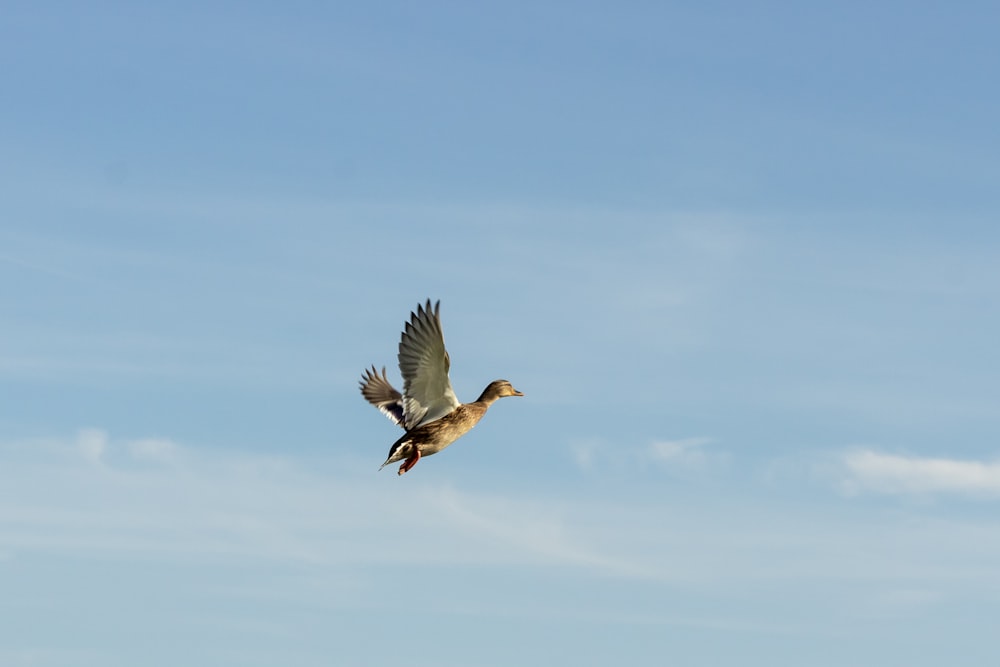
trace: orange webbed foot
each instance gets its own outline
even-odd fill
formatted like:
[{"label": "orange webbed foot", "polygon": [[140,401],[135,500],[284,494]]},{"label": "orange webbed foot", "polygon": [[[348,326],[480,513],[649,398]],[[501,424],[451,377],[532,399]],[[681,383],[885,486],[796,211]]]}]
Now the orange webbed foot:
[{"label": "orange webbed foot", "polygon": [[413,452],[404,462],[400,467],[398,473],[400,476],[407,472],[414,467],[421,457],[419,449],[420,448],[414,447]]}]

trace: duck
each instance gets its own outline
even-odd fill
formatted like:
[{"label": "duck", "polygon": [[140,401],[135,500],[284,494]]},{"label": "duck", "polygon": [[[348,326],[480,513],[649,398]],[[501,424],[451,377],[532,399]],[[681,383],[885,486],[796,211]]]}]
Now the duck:
[{"label": "duck", "polygon": [[435,454],[457,441],[479,423],[491,405],[501,398],[525,395],[513,387],[509,381],[501,379],[489,383],[476,401],[461,404],[452,387],[449,376],[450,358],[445,346],[440,316],[440,300],[432,306],[429,298],[425,304],[419,304],[405,325],[398,348],[398,362],[403,381],[403,391],[399,392],[390,382],[383,365],[380,374],[374,365],[363,372],[360,383],[362,397],[406,432],[390,446],[388,457],[379,470],[392,463],[403,461],[397,474],[401,476],[412,469],[421,458]]}]

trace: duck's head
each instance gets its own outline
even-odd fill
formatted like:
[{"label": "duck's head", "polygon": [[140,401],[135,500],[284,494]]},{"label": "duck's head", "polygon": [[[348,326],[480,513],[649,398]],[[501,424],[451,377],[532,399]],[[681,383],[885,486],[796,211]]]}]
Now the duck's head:
[{"label": "duck's head", "polygon": [[478,400],[489,404],[502,397],[515,396],[523,396],[522,392],[516,390],[508,380],[495,380],[486,387]]}]

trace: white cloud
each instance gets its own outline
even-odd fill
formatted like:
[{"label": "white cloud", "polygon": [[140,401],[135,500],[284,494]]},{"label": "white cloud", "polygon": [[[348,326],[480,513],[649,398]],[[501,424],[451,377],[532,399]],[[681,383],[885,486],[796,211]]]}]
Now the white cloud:
[{"label": "white cloud", "polygon": [[707,452],[705,446],[714,442],[713,438],[701,436],[670,440],[657,440],[645,446],[630,444],[615,446],[599,438],[583,438],[574,440],[570,444],[571,455],[579,468],[583,470],[592,470],[599,466],[604,469],[613,469],[619,472],[626,471],[634,471],[647,467],[651,462],[666,466],[681,466],[689,468],[724,464],[728,458],[725,452]]},{"label": "white cloud", "polygon": [[[7,500],[0,510],[0,551],[10,559],[42,553],[77,559],[99,559],[320,568],[350,581],[366,571],[468,566],[572,569],[597,575],[704,586],[745,579],[829,576],[830,571],[861,578],[900,574],[899,550],[906,551],[911,574],[922,581],[940,566],[940,558],[925,557],[936,543],[957,563],[967,562],[961,544],[981,544],[975,554],[1000,552],[992,529],[939,527],[932,530],[889,523],[859,524],[854,516],[824,519],[822,532],[811,530],[818,518],[804,510],[800,517],[741,498],[734,501],[675,488],[676,496],[636,503],[606,492],[590,498],[591,486],[575,494],[492,494],[443,482],[432,469],[411,478],[375,474],[369,461],[268,457],[240,451],[189,448],[165,438],[120,441],[100,430],[91,430],[61,441],[0,443],[0,484]],[[668,466],[685,461],[713,461],[706,437],[659,441],[627,452],[636,468],[656,456]],[[831,544],[871,542],[873,534],[894,533],[877,559],[858,562],[836,556]],[[975,538],[938,540],[928,535],[950,532]],[[734,569],[731,555],[739,552],[740,565]],[[101,462],[96,468],[81,448]],[[595,455],[608,456],[599,441]]]},{"label": "white cloud", "polygon": [[[561,513],[541,501],[497,497],[447,488],[421,477],[397,480],[395,475],[376,475],[370,462],[285,459],[229,450],[193,450],[164,437],[119,441],[100,429],[86,429],[71,439],[0,443],[0,486],[11,500],[0,511],[0,553],[53,552],[73,556],[94,555],[165,560],[193,558],[211,563],[221,558],[295,564],[333,564],[364,568],[377,561],[389,564],[504,564],[577,566],[618,573],[629,569],[602,555],[600,547],[567,526]],[[437,545],[431,553],[426,550],[429,541]]]},{"label": "white cloud", "polygon": [[179,446],[169,439],[159,438],[144,438],[129,442],[126,446],[131,456],[136,460],[157,463],[171,463],[179,453]]},{"label": "white cloud", "polygon": [[[190,448],[169,440],[121,440],[100,430],[58,440],[0,443],[0,572],[35,574],[8,603],[17,618],[42,589],[53,610],[70,609],[54,627],[71,627],[74,614],[106,599],[100,615],[110,625],[133,622],[130,606],[115,605],[115,600],[144,600],[135,587],[154,600],[177,600],[178,609],[195,609],[209,596],[240,623],[273,622],[296,638],[301,609],[476,616],[483,618],[573,618],[595,628],[597,623],[763,627],[768,632],[798,625],[804,600],[838,598],[833,620],[848,617],[867,599],[871,615],[907,614],[936,609],[937,602],[996,585],[1000,538],[995,521],[899,520],[899,514],[870,512],[851,502],[822,507],[779,502],[655,481],[636,495],[587,478],[575,487],[520,484],[485,492],[479,479],[458,474],[450,484],[434,463],[403,478],[374,471],[375,465],[343,455],[270,457],[244,451]],[[707,438],[658,442],[668,464],[706,448]],[[762,582],[797,613],[761,615],[756,597]],[[689,592],[702,601],[707,590],[720,607],[692,616]],[[103,442],[99,467],[80,455],[79,442]],[[638,469],[649,457],[650,445],[626,449],[628,464]],[[827,605],[808,621],[826,629]],[[597,453],[611,460],[613,450],[597,440]],[[148,465],[149,457],[168,456],[169,465]],[[577,588],[598,591],[592,596],[565,595]],[[100,660],[62,660],[58,663],[95,664]],[[624,484],[632,486],[641,476],[628,475]],[[297,611],[281,618],[285,606]]]},{"label": "white cloud", "polygon": [[865,449],[851,452],[845,455],[844,462],[848,475],[844,485],[849,492],[868,491],[890,494],[958,493],[980,495],[1000,495],[1000,464],[969,460],[912,457],[884,454]]},{"label": "white cloud", "polygon": [[108,437],[106,432],[98,429],[83,429],[78,433],[76,441],[76,446],[85,459],[92,463],[97,464],[101,463],[103,455],[107,449],[108,443]]},{"label": "white cloud", "polygon": [[728,465],[730,458],[728,453],[713,447],[707,447],[715,442],[714,438],[706,437],[691,437],[681,439],[656,441],[650,444],[643,453],[643,461],[652,462],[662,467],[682,469],[687,473],[696,470],[705,471],[717,471],[724,468]]},{"label": "white cloud", "polygon": [[654,460],[667,463],[679,463],[689,465],[700,465],[706,462],[707,456],[703,449],[704,445],[711,443],[713,439],[705,437],[694,437],[682,439],[652,442],[648,450],[649,456]]},{"label": "white cloud", "polygon": [[589,470],[593,468],[597,456],[602,448],[602,444],[600,440],[592,438],[574,441],[571,445],[572,455],[578,467],[584,470]]}]

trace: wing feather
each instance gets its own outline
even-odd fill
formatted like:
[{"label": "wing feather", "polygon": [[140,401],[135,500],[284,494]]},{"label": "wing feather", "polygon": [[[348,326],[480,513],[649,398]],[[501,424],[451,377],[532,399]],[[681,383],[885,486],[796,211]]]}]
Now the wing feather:
[{"label": "wing feather", "polygon": [[369,369],[365,369],[360,382],[360,390],[365,399],[377,408],[397,425],[403,427],[403,404],[402,395],[391,384],[388,380],[384,366],[380,377],[374,365]]},{"label": "wing feather", "polygon": [[402,401],[403,414],[402,425],[408,430],[443,417],[461,405],[451,386],[449,377],[450,359],[445,347],[439,312],[440,300],[432,307],[429,298],[424,306],[418,305],[417,310],[406,324],[399,343],[398,360],[404,383]]}]

